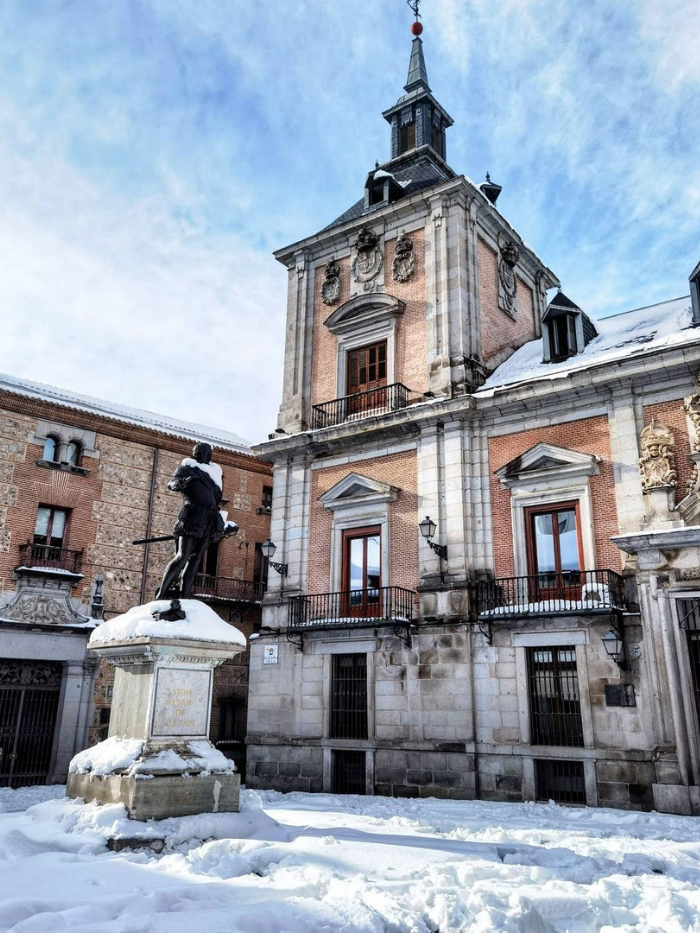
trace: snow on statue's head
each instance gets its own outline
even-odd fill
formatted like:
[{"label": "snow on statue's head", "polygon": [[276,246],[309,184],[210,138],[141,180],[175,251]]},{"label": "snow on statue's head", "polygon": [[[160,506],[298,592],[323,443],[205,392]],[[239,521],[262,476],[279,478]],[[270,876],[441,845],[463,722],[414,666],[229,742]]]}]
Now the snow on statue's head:
[{"label": "snow on statue's head", "polygon": [[211,462],[213,450],[210,444],[203,442],[198,442],[194,447],[192,453],[193,457],[198,463],[207,464]]}]

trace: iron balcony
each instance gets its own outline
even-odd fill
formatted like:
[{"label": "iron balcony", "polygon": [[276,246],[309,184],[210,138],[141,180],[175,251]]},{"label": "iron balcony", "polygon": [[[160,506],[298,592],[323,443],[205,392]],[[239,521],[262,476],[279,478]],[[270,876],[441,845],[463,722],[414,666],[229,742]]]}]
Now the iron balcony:
[{"label": "iron balcony", "polygon": [[289,597],[289,630],[296,631],[342,627],[364,627],[382,624],[389,624],[408,628],[415,621],[417,596],[414,591],[398,587],[385,587],[381,588],[354,590]]},{"label": "iron balcony", "polygon": [[20,546],[20,567],[58,570],[76,574],[81,572],[83,550],[72,549],[29,542]]},{"label": "iron balcony", "polygon": [[312,431],[375,415],[379,415],[405,408],[408,404],[409,389],[400,382],[358,393],[313,406]]},{"label": "iron balcony", "polygon": [[234,603],[260,603],[265,593],[265,585],[248,580],[229,578],[205,574],[199,574],[196,579],[192,595],[205,600],[213,600]]},{"label": "iron balcony", "polygon": [[621,611],[627,608],[624,577],[608,568],[588,571],[572,571],[500,578],[488,581],[479,581],[476,585],[476,605],[478,618],[492,620],[505,617],[584,614]]}]

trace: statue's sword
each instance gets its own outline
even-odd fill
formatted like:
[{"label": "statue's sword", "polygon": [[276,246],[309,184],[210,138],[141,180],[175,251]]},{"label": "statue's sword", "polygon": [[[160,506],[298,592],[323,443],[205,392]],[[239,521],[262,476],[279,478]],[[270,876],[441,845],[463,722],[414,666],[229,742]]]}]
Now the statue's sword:
[{"label": "statue's sword", "polygon": [[132,541],[132,545],[138,545],[177,540],[175,535],[170,535],[168,536],[162,536],[136,540]]}]

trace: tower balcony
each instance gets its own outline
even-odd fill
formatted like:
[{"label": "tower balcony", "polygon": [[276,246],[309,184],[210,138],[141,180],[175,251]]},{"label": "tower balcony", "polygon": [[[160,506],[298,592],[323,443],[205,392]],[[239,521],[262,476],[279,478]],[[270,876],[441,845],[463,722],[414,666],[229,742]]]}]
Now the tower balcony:
[{"label": "tower balcony", "polygon": [[367,417],[380,415],[402,409],[408,405],[409,389],[401,383],[395,383],[390,385],[379,387],[319,404],[313,406],[311,429],[316,430]]},{"label": "tower balcony", "polygon": [[536,616],[579,615],[618,612],[627,609],[624,577],[608,568],[588,571],[545,572],[533,575],[499,578],[493,580],[476,582],[476,604],[478,619],[483,620]]}]

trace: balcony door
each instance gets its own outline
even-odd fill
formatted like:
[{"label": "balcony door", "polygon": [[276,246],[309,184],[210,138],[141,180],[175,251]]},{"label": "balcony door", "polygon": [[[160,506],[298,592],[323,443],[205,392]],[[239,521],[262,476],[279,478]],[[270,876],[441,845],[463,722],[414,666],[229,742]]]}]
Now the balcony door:
[{"label": "balcony door", "polygon": [[534,577],[531,598],[539,599],[580,599],[583,558],[578,502],[572,502],[533,508],[526,510],[529,574]]},{"label": "balcony door", "polygon": [[61,560],[61,549],[65,546],[68,518],[68,512],[63,509],[46,506],[39,506],[34,530],[32,552],[32,562],[60,566]]},{"label": "balcony door", "polygon": [[387,344],[385,340],[377,343],[349,351],[347,358],[347,378],[346,393],[348,397],[348,415],[362,414],[376,408],[384,409],[387,404]]},{"label": "balcony door", "polygon": [[351,530],[343,532],[343,587],[345,605],[343,612],[352,617],[369,618],[381,616],[381,528],[376,526]]}]

